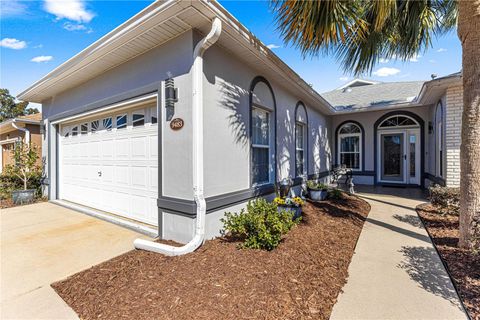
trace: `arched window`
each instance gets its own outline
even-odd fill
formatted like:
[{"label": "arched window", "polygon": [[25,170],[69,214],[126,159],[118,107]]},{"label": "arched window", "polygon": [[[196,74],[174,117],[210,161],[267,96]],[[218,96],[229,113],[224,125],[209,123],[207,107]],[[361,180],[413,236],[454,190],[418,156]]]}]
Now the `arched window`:
[{"label": "arched window", "polygon": [[443,178],[443,121],[443,107],[441,102],[437,103],[435,115],[436,129],[436,146],[435,144],[436,152],[436,175]]},{"label": "arched window", "polygon": [[384,120],[379,126],[379,128],[404,127],[417,126],[418,126],[418,123],[410,117],[401,115],[395,115]]},{"label": "arched window", "polygon": [[305,106],[302,102],[298,102],[295,109],[295,173],[297,177],[307,176],[308,172],[308,118]]},{"label": "arched window", "polygon": [[341,126],[338,130],[338,161],[340,165],[344,165],[348,168],[354,170],[362,170],[362,128],[358,124],[351,122],[347,122]]},{"label": "arched window", "polygon": [[251,134],[251,177],[252,185],[259,185],[273,182],[275,178],[275,110],[276,107],[274,95],[270,85],[267,80],[261,77],[256,77],[252,83],[250,93],[251,110],[250,114]]}]

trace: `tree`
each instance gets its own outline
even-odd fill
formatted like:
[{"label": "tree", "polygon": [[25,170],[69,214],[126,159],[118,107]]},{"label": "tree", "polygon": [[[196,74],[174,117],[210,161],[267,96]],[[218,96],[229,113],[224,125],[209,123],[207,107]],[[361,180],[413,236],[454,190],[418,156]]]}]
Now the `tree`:
[{"label": "tree", "polygon": [[271,0],[273,10],[276,15],[278,26],[286,43],[290,43],[300,49],[303,55],[333,54],[341,64],[345,72],[357,75],[371,71],[380,58],[410,59],[430,47],[433,38],[454,29],[458,25],[458,35],[462,44],[463,94],[462,136],[461,151],[460,247],[469,248],[480,245],[474,239],[480,239],[480,160],[480,93],[480,0],[465,1],[445,0],[395,0],[371,1],[361,0],[343,1],[339,0],[321,1],[289,1]]},{"label": "tree", "polygon": [[28,108],[28,102],[15,102],[15,97],[11,96],[8,89],[0,89],[0,122],[20,116],[38,113],[40,111],[36,108]]},{"label": "tree", "polygon": [[38,148],[33,144],[28,144],[22,141],[16,143],[12,151],[12,157],[15,163],[14,165],[7,165],[5,169],[6,174],[18,177],[23,183],[24,190],[27,190],[28,183],[32,177],[32,174],[39,171],[40,169],[37,164],[38,154]]}]

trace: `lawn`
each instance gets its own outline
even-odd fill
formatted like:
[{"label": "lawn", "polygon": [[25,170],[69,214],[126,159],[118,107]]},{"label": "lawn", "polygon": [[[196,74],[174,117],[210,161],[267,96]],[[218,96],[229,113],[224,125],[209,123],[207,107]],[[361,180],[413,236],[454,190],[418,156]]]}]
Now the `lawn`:
[{"label": "lawn", "polygon": [[81,319],[255,319],[328,319],[339,294],[348,276],[347,270],[358,238],[371,206],[357,197],[345,195],[344,199],[305,204],[302,222],[291,230],[277,249],[270,251],[238,249],[237,243],[219,239],[208,241],[194,253],[178,257],[166,257],[159,254],[135,250],[93,267],[52,285],[57,292],[77,313]]},{"label": "lawn", "polygon": [[458,215],[441,214],[435,206],[429,204],[417,207],[417,211],[433,241],[454,282],[460,297],[469,314],[471,319],[480,320],[480,253],[476,255],[469,251],[458,248],[459,226]]}]

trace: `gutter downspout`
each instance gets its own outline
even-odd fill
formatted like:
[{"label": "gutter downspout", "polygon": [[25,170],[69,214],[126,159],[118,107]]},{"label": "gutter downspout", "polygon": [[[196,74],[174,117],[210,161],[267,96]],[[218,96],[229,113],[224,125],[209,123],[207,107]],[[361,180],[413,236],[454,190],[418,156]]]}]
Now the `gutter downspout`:
[{"label": "gutter downspout", "polygon": [[25,132],[25,142],[28,146],[30,142],[30,131],[26,128],[21,127],[17,126],[16,121],[16,119],[13,119],[11,124],[13,125],[11,126],[18,130]]},{"label": "gutter downspout", "polygon": [[194,199],[197,205],[196,224],[195,235],[191,241],[182,247],[176,247],[141,239],[136,239],[134,243],[135,249],[141,249],[171,256],[183,255],[194,251],[203,244],[205,236],[206,202],[204,197],[203,156],[203,59],[203,55],[206,50],[217,41],[220,36],[222,28],[222,24],[220,18],[215,18],[212,23],[212,28],[208,35],[199,42],[195,47],[193,54],[194,63],[192,68],[193,88],[192,115],[193,135],[193,175],[194,183],[193,187],[194,193]]}]

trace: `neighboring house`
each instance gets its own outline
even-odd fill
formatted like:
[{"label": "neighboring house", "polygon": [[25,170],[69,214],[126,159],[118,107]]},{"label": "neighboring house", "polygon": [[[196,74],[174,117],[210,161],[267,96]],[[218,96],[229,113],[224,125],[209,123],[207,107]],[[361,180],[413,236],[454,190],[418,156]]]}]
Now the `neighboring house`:
[{"label": "neighboring house", "polygon": [[[446,119],[457,119],[461,108],[460,75],[423,83],[393,84],[357,80],[342,89],[325,95],[328,101],[314,90],[220,5],[216,1],[156,2],[63,64],[19,95],[19,99],[41,103],[46,131],[44,146],[49,199],[75,203],[158,227],[159,237],[186,243],[193,237],[197,212],[203,211],[202,198],[206,200],[206,236],[210,238],[218,235],[222,226],[220,219],[226,211],[238,211],[251,199],[258,196],[274,197],[274,182],[291,176],[298,187],[303,178],[328,180],[332,166],[342,161],[355,169],[355,183],[384,184],[390,183],[423,186],[433,181],[454,185],[458,176],[458,151],[460,123],[456,121],[446,125]],[[400,159],[407,148],[412,148],[405,160]],[[384,154],[397,161],[381,161]],[[376,144],[383,147],[382,155],[377,154]],[[385,175],[375,168],[385,168]],[[340,150],[336,144],[347,145]]]},{"label": "neighboring house", "polygon": [[34,144],[39,147],[39,155],[38,164],[41,165],[41,155],[42,137],[40,128],[42,120],[42,114],[40,113],[23,116],[19,116],[13,119],[6,120],[0,123],[0,145],[1,149],[0,166],[0,171],[1,173],[6,165],[15,164],[12,155],[12,151],[15,146],[15,143],[21,141]]}]

